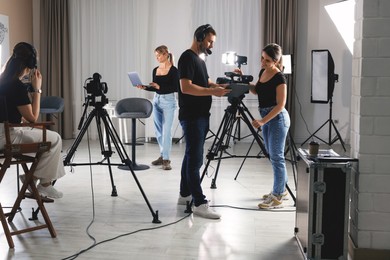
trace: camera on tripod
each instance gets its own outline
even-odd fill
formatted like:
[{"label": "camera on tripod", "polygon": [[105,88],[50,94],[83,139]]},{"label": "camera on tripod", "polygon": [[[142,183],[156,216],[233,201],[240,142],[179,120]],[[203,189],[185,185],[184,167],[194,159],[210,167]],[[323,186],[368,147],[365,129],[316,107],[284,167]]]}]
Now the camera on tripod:
[{"label": "camera on tripod", "polygon": [[253,76],[251,75],[241,75],[237,73],[233,72],[226,72],[224,73],[226,77],[218,77],[216,81],[217,84],[229,84],[236,83],[249,84],[252,80],[253,82]]},{"label": "camera on tripod", "polygon": [[88,94],[90,94],[93,96],[103,96],[107,93],[108,89],[106,82],[100,82],[101,76],[99,73],[94,73],[92,78],[89,78],[90,81],[87,83],[85,88],[86,88]]},{"label": "camera on tripod", "polygon": [[109,102],[108,98],[104,95],[107,93],[108,89],[107,84],[104,82],[100,82],[102,76],[98,73],[94,73],[92,78],[89,78],[85,80],[89,82],[84,86],[84,89],[86,89],[88,95],[85,97],[84,110],[78,126],[79,131],[82,128],[84,120],[87,114],[87,110],[89,106],[90,105],[96,108],[101,109],[107,104],[109,103]]}]

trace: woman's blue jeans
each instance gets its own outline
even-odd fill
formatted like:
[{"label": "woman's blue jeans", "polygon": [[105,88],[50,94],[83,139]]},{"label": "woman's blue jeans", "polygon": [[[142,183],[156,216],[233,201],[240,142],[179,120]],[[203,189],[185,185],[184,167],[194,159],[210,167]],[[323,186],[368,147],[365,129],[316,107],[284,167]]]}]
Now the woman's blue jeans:
[{"label": "woman's blue jeans", "polygon": [[199,117],[199,118],[184,120],[180,121],[184,134],[186,144],[185,153],[182,164],[181,172],[180,195],[184,197],[192,195],[196,207],[207,202],[202,190],[200,180],[200,169],[203,163],[204,144],[209,127],[209,117]]},{"label": "woman's blue jeans", "polygon": [[172,127],[176,105],[176,101],[174,93],[161,95],[156,93],[153,100],[153,111],[154,117],[155,135],[160,149],[160,153],[161,157],[165,160],[169,160],[172,146]]},{"label": "woman's blue jeans", "polygon": [[[288,179],[286,166],[284,153],[287,134],[290,126],[290,118],[287,110],[283,109],[278,115],[268,122],[262,126],[262,133],[266,150],[267,150],[272,165],[274,177],[274,181],[272,193],[276,196],[280,196],[284,193]],[[273,107],[269,107],[267,108],[261,108],[259,109],[261,117],[264,117],[271,111]]]}]

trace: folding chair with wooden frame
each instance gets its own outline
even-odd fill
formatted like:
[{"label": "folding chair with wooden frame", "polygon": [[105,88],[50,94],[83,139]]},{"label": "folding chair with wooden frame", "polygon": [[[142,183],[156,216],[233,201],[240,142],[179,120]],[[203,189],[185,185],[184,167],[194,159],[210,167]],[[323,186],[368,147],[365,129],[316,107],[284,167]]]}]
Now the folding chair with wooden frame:
[{"label": "folding chair with wooden frame", "polygon": [[[10,212],[5,213],[0,202],[0,218],[6,238],[10,248],[14,248],[14,244],[12,236],[41,229],[48,228],[52,238],[56,237],[56,233],[44,205],[44,202],[53,202],[53,200],[41,197],[33,180],[33,175],[43,153],[48,152],[52,144],[46,140],[46,129],[49,125],[53,125],[53,122],[27,123],[13,124],[8,122],[7,120],[5,108],[5,97],[0,97],[1,118],[0,122],[4,124],[5,146],[0,151],[0,184],[8,168],[12,165],[21,165],[25,175],[25,181],[18,193],[18,195]],[[11,231],[9,225],[13,220],[19,208],[22,201],[25,197],[35,199],[37,203],[45,222],[34,226],[17,229],[13,226]],[[13,127],[42,128],[42,142],[32,143],[12,144],[10,133]],[[28,187],[29,185],[33,193],[26,192]],[[31,167],[27,167],[29,163]]]}]

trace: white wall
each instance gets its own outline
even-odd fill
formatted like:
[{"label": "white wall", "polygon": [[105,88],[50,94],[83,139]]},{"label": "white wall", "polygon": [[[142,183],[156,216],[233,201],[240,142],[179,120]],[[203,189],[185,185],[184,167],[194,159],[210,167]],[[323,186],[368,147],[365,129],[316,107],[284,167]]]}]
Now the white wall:
[{"label": "white wall", "polygon": [[355,176],[353,184],[350,233],[355,246],[366,251],[375,251],[370,249],[387,249],[386,254],[383,252],[382,258],[371,258],[375,259],[390,259],[390,194],[389,190],[390,180],[389,162],[390,156],[390,79],[389,71],[390,61],[389,43],[390,39],[390,2],[386,0],[357,0],[357,9],[355,33],[357,39],[355,46],[353,82],[352,125],[351,151],[353,156],[359,158],[359,174]]},{"label": "white wall", "polygon": [[[190,48],[193,30],[190,17],[191,9],[191,1],[185,0],[183,1],[155,1],[155,5],[153,7],[153,12],[152,19],[154,31],[150,31],[151,39],[151,46],[156,47],[162,45],[168,46],[169,50],[174,56],[175,67],[181,54],[186,48]],[[177,109],[172,127],[172,137],[179,138],[183,135],[177,114],[178,110]],[[145,136],[148,138],[155,137],[152,117],[146,120],[147,127],[145,129]],[[151,49],[149,57],[150,61],[150,68],[158,66],[158,63],[154,57],[153,49]],[[153,93],[147,93],[146,98],[153,99]],[[152,73],[151,69],[150,73],[145,77],[151,81]]]},{"label": "white wall", "polygon": [[[213,54],[207,58],[206,62],[210,78],[215,81],[217,77],[224,76],[224,72],[233,71],[234,67],[221,64],[221,54],[227,51],[234,50],[240,55],[248,56],[248,65],[242,66],[246,74],[257,75],[260,63],[259,59],[262,46],[260,34],[260,2],[256,0],[248,0],[232,1],[227,4],[222,0],[217,1],[197,0],[171,0],[167,1],[147,0],[126,1],[90,0],[79,1],[74,0],[70,2],[71,30],[71,42],[73,66],[74,114],[74,125],[77,126],[83,108],[84,96],[83,82],[95,72],[99,72],[102,76],[102,81],[107,82],[109,89],[107,96],[114,104],[117,100],[127,97],[145,97],[151,99],[154,94],[131,87],[126,72],[137,69],[143,82],[150,82],[152,78],[152,69],[158,65],[154,56],[154,50],[158,45],[165,44],[175,56],[176,64],[182,52],[191,46],[194,30],[200,25],[209,23],[217,30],[217,40],[213,49]],[[226,98],[215,98],[213,103],[217,108],[218,113],[214,113],[214,106],[212,114],[218,118],[211,120],[211,128],[215,131],[222,119],[223,110],[229,105]],[[154,137],[154,132],[150,117],[145,128],[138,123],[137,132],[137,137]],[[175,137],[181,137],[181,130],[176,119],[173,126],[175,133]],[[255,104],[254,112],[258,114]],[[97,135],[92,132],[91,138]],[[248,24],[247,20],[252,21]]]},{"label": "white wall", "polygon": [[[254,28],[248,25],[247,27],[248,32],[241,32],[234,25],[222,27],[213,22],[217,10],[211,8],[200,15],[195,12],[192,0],[171,0],[169,1],[155,1],[153,20],[155,30],[148,32],[152,35],[151,42],[151,46],[167,45],[175,57],[175,64],[176,66],[181,53],[186,49],[190,48],[195,28],[202,24],[209,23],[214,26],[217,32],[217,39],[213,50],[213,54],[206,61],[211,80],[215,81],[217,77],[224,77],[224,72],[233,70],[234,67],[221,64],[221,54],[226,51],[236,51],[240,55],[248,56],[248,53],[242,53],[246,48],[245,46],[252,43],[256,45],[256,51],[259,55],[248,57],[248,65],[243,65],[244,74],[253,74],[255,81],[259,70],[260,45],[260,39],[254,39],[250,40],[240,38]],[[213,97],[213,102],[211,112],[210,129],[216,133],[224,115],[226,107],[230,105],[225,98],[221,98]],[[258,117],[257,104],[257,98],[253,95],[247,95],[244,100],[248,108],[254,117]],[[181,127],[176,115],[173,125],[173,136],[179,139],[182,135]],[[152,118],[148,118],[147,123],[150,127],[146,128],[146,137],[155,137],[154,130],[152,123]],[[238,19],[243,19],[239,9],[234,12],[237,17],[221,17],[228,24],[234,23],[233,18]],[[260,10],[252,10],[255,15],[252,26],[259,24]],[[244,124],[241,128],[241,136],[245,136],[251,133]],[[158,65],[151,51],[150,56],[151,61],[150,68]],[[148,94],[147,97],[152,98],[154,94]],[[252,137],[245,140],[252,141]]]},{"label": "white wall", "polygon": [[[305,140],[325,122],[329,117],[329,104],[316,104],[310,102],[311,92],[311,50],[328,49],[331,53],[333,57],[335,65],[335,73],[339,75],[339,82],[335,84],[333,99],[333,119],[338,121],[337,128],[340,132],[343,140],[349,143],[350,134],[350,115],[351,93],[352,63],[352,55],[330,18],[324,7],[329,4],[340,2],[336,0],[322,0],[318,1],[300,0],[298,3],[298,17],[297,58],[295,66],[296,86],[296,99],[300,99],[296,104],[296,121],[294,127],[295,142],[300,143]],[[327,142],[329,130],[327,125],[318,135]],[[310,133],[306,129],[305,120]],[[300,109],[299,105],[299,101],[302,105]],[[331,132],[335,135],[333,128]],[[302,115],[300,113],[301,109]]]}]

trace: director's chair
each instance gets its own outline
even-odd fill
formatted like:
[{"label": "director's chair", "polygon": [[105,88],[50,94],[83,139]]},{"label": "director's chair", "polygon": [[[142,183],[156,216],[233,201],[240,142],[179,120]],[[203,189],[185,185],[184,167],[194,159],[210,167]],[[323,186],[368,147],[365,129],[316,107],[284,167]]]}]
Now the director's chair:
[{"label": "director's chair", "polygon": [[[12,124],[7,121],[6,102],[5,98],[0,95],[0,132],[5,138],[5,142],[4,146],[0,145],[0,184],[7,170],[12,165],[21,165],[22,168],[25,174],[25,181],[19,191],[11,211],[6,213],[4,211],[0,200],[0,218],[6,238],[10,248],[14,248],[14,244],[12,236],[41,229],[48,228],[52,238],[56,237],[56,233],[46,210],[43,202],[53,202],[53,200],[41,197],[33,180],[33,175],[43,153],[48,152],[52,144],[46,140],[46,129],[49,125],[53,125],[52,122]],[[12,222],[19,208],[21,203],[24,198],[30,198],[35,199],[37,203],[45,222],[44,224],[38,224],[34,226],[17,229],[12,224],[12,231],[10,228]],[[11,139],[11,129],[16,127],[24,127],[31,128],[33,127],[42,128],[42,142],[21,144],[12,144]],[[26,192],[28,187],[29,185],[32,193]]]}]

